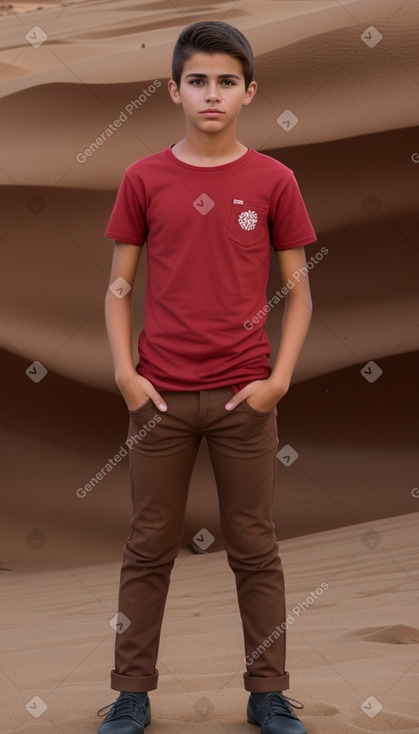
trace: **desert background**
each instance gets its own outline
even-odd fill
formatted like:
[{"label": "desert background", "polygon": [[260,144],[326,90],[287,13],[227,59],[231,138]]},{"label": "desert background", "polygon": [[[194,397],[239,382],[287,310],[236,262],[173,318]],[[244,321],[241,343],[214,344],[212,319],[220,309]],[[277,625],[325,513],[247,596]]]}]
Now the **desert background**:
[{"label": "desert background", "polygon": [[[128,414],[115,386],[102,306],[108,282],[113,245],[103,235],[124,169],[133,161],[183,138],[183,112],[171,102],[167,90],[173,46],[182,27],[198,20],[223,20],[243,30],[255,50],[258,93],[239,120],[240,141],[283,162],[295,172],[319,240],[305,249],[308,258],[326,247],[327,253],[310,271],[314,308],[312,325],[289,392],[278,406],[279,454],[274,516],[286,575],[288,608],[294,619],[288,633],[289,695],[305,703],[301,716],[311,734],[348,734],[352,732],[419,732],[418,489],[418,316],[419,6],[416,0],[256,0],[192,4],[189,0],[26,2],[4,0],[0,6],[1,361],[0,406],[2,441],[0,582],[1,586],[0,723],[1,733],[84,734],[96,731],[101,721],[95,712],[116,697],[109,688],[120,563],[131,507],[126,457],[83,498],[77,494],[125,444]],[[254,732],[246,722],[241,629],[232,573],[228,568],[219,529],[217,499],[205,443],[201,445],[190,491],[183,545],[173,572],[159,656],[160,684],[151,699],[155,734]],[[133,352],[142,324],[146,258],[143,253],[136,283]],[[279,340],[282,312],[280,304],[270,312],[266,329],[275,353]],[[189,546],[203,527],[216,538],[205,554],[194,555]],[[92,155],[84,153],[124,110],[126,119]],[[323,581],[328,589],[306,610],[300,606]],[[273,259],[267,298],[281,282]],[[152,84],[154,91],[134,104]]]}]

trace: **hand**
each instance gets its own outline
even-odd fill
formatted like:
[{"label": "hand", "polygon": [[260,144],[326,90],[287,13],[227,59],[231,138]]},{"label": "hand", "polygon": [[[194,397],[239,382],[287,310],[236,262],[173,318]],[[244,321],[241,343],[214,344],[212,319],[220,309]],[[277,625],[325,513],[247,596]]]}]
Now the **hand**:
[{"label": "hand", "polygon": [[289,384],[285,384],[281,386],[277,384],[273,385],[269,378],[265,380],[257,380],[250,383],[237,393],[225,406],[226,410],[232,410],[244,400],[254,409],[263,412],[269,412],[285,394],[288,390]]},{"label": "hand", "polygon": [[151,382],[136,372],[128,377],[116,378],[116,382],[120,390],[129,410],[134,411],[150,398],[153,402],[158,410],[163,411],[167,411],[167,405],[159,393],[155,389]]}]

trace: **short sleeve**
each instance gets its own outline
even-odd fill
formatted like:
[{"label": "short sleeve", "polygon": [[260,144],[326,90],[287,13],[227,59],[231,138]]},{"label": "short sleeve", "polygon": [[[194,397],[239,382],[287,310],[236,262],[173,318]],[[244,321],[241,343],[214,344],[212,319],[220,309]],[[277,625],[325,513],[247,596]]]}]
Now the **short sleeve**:
[{"label": "short sleeve", "polygon": [[126,171],[117,194],[116,201],[105,232],[105,237],[120,242],[136,245],[143,245],[147,237],[146,211],[145,200],[145,192],[140,180],[134,186]]},{"label": "short sleeve", "polygon": [[284,250],[306,245],[316,241],[317,239],[313,226],[311,222],[296,179],[293,174],[288,182],[277,195],[273,208],[273,220],[271,224],[271,241],[272,247],[276,250]]}]

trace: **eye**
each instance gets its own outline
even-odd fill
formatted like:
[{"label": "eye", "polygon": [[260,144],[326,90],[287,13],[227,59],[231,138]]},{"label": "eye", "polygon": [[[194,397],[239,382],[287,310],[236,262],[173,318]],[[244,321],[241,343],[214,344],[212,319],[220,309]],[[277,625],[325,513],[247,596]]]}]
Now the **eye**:
[{"label": "eye", "polygon": [[224,84],[228,86],[235,86],[235,82],[231,80],[225,79],[226,80],[222,80],[222,84]]},{"label": "eye", "polygon": [[203,82],[203,80],[201,79],[194,79],[189,82],[189,84],[195,86],[200,86]]}]

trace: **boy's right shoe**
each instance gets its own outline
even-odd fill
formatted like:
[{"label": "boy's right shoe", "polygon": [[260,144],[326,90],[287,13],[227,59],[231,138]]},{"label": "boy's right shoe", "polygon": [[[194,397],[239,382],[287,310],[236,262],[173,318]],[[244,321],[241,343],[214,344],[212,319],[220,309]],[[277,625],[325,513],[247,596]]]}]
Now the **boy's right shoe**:
[{"label": "boy's right shoe", "polygon": [[[294,712],[292,708],[303,708],[302,704],[286,697],[283,692],[267,692],[259,703],[257,698],[250,694],[247,709],[247,722],[261,727],[260,734],[308,734],[307,729]],[[259,697],[263,694],[255,694]]]},{"label": "boy's right shoe", "polygon": [[151,723],[151,709],[148,694],[140,698],[138,694],[126,692],[121,692],[118,698],[112,706],[98,730],[98,734],[144,734],[144,728]]}]

